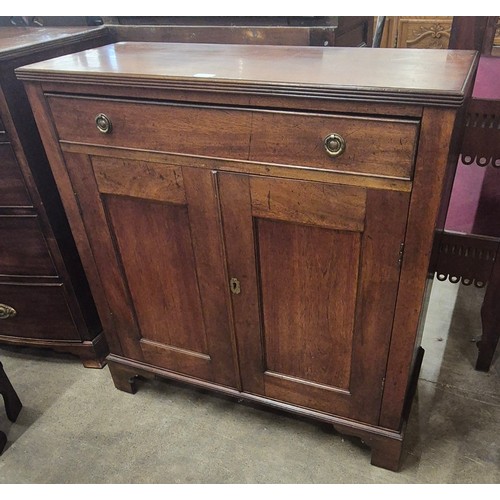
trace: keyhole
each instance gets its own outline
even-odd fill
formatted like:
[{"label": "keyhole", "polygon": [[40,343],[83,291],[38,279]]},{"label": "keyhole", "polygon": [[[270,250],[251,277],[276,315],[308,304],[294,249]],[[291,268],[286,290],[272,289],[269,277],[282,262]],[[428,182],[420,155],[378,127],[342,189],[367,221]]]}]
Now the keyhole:
[{"label": "keyhole", "polygon": [[240,283],[238,279],[236,278],[231,278],[230,283],[230,289],[233,294],[240,294],[241,290]]}]

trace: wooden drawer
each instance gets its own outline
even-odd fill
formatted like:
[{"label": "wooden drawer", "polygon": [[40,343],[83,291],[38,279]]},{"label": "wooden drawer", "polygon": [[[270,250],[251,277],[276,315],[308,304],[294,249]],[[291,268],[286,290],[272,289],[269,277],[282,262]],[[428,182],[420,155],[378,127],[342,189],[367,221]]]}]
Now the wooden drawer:
[{"label": "wooden drawer", "polygon": [[[80,340],[79,336],[69,311],[64,294],[62,284],[24,284],[0,283],[0,336],[55,340]],[[16,315],[9,315],[14,309]]]},{"label": "wooden drawer", "polygon": [[[419,127],[418,120],[376,118],[307,113],[267,111],[201,106],[193,106],[91,98],[58,96],[50,95],[48,99],[60,140],[86,144],[162,151],[171,153],[295,166],[407,179],[411,178]],[[324,147],[324,139],[332,133],[339,134],[345,139],[345,151],[341,156],[331,157]],[[103,112],[109,119],[112,127],[110,133],[102,133],[96,128],[95,117]]]},{"label": "wooden drawer", "polygon": [[2,215],[0,218],[0,275],[19,276],[56,276],[57,274],[53,263],[36,215],[25,216],[11,215]]},{"label": "wooden drawer", "polygon": [[[9,206],[33,206],[28,194],[24,180],[13,151],[9,143],[0,144],[0,206],[6,207]],[[1,142],[1,133],[0,140]]]}]

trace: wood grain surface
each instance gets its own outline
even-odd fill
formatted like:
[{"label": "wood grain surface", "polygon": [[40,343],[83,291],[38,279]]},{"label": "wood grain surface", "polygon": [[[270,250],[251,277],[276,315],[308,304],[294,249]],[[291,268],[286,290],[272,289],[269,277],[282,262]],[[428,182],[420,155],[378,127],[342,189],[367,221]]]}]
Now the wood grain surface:
[{"label": "wood grain surface", "polygon": [[[183,154],[286,165],[305,166],[334,171],[361,173],[405,179],[411,179],[418,131],[418,120],[358,117],[342,115],[245,110],[229,107],[189,106],[131,101],[49,96],[48,99],[60,139],[66,142],[93,144],[116,147],[144,149]],[[324,139],[331,133],[341,134],[346,143],[345,153],[333,159],[325,150]],[[112,132],[104,134],[97,129],[94,118],[103,112],[112,123]]]},{"label": "wood grain surface", "polygon": [[280,93],[289,95],[314,94],[322,96],[364,99],[380,101],[389,100],[400,102],[428,102],[457,105],[463,102],[472,64],[476,57],[475,51],[449,51],[424,49],[383,49],[270,46],[129,42],[122,42],[86,51],[84,55],[71,55],[27,66],[16,71],[20,79],[64,81],[69,82],[171,88],[180,87],[193,90]]}]

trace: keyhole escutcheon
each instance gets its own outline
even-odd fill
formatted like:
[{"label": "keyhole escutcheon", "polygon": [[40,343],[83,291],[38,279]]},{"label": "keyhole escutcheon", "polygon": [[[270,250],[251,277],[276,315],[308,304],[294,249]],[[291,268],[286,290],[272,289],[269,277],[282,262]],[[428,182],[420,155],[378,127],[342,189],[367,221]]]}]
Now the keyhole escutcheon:
[{"label": "keyhole escutcheon", "polygon": [[239,280],[236,278],[231,278],[230,281],[230,289],[233,294],[236,294],[234,295],[240,294],[241,290],[241,288]]}]

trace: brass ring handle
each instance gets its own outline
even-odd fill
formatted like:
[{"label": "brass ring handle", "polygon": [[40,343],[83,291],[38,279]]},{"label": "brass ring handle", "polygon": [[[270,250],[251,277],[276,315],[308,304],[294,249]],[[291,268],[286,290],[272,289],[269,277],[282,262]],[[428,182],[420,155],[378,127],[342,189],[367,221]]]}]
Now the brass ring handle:
[{"label": "brass ring handle", "polygon": [[5,304],[0,304],[0,319],[6,319],[14,317],[17,313],[15,309],[12,307]]},{"label": "brass ring handle", "polygon": [[333,157],[337,157],[341,156],[344,152],[346,147],[346,143],[344,139],[340,134],[332,133],[325,137],[324,142],[324,146],[327,154]]},{"label": "brass ring handle", "polygon": [[101,113],[95,117],[95,121],[97,128],[100,132],[104,134],[108,134],[111,133],[112,129],[112,125],[111,121],[105,114]]}]

